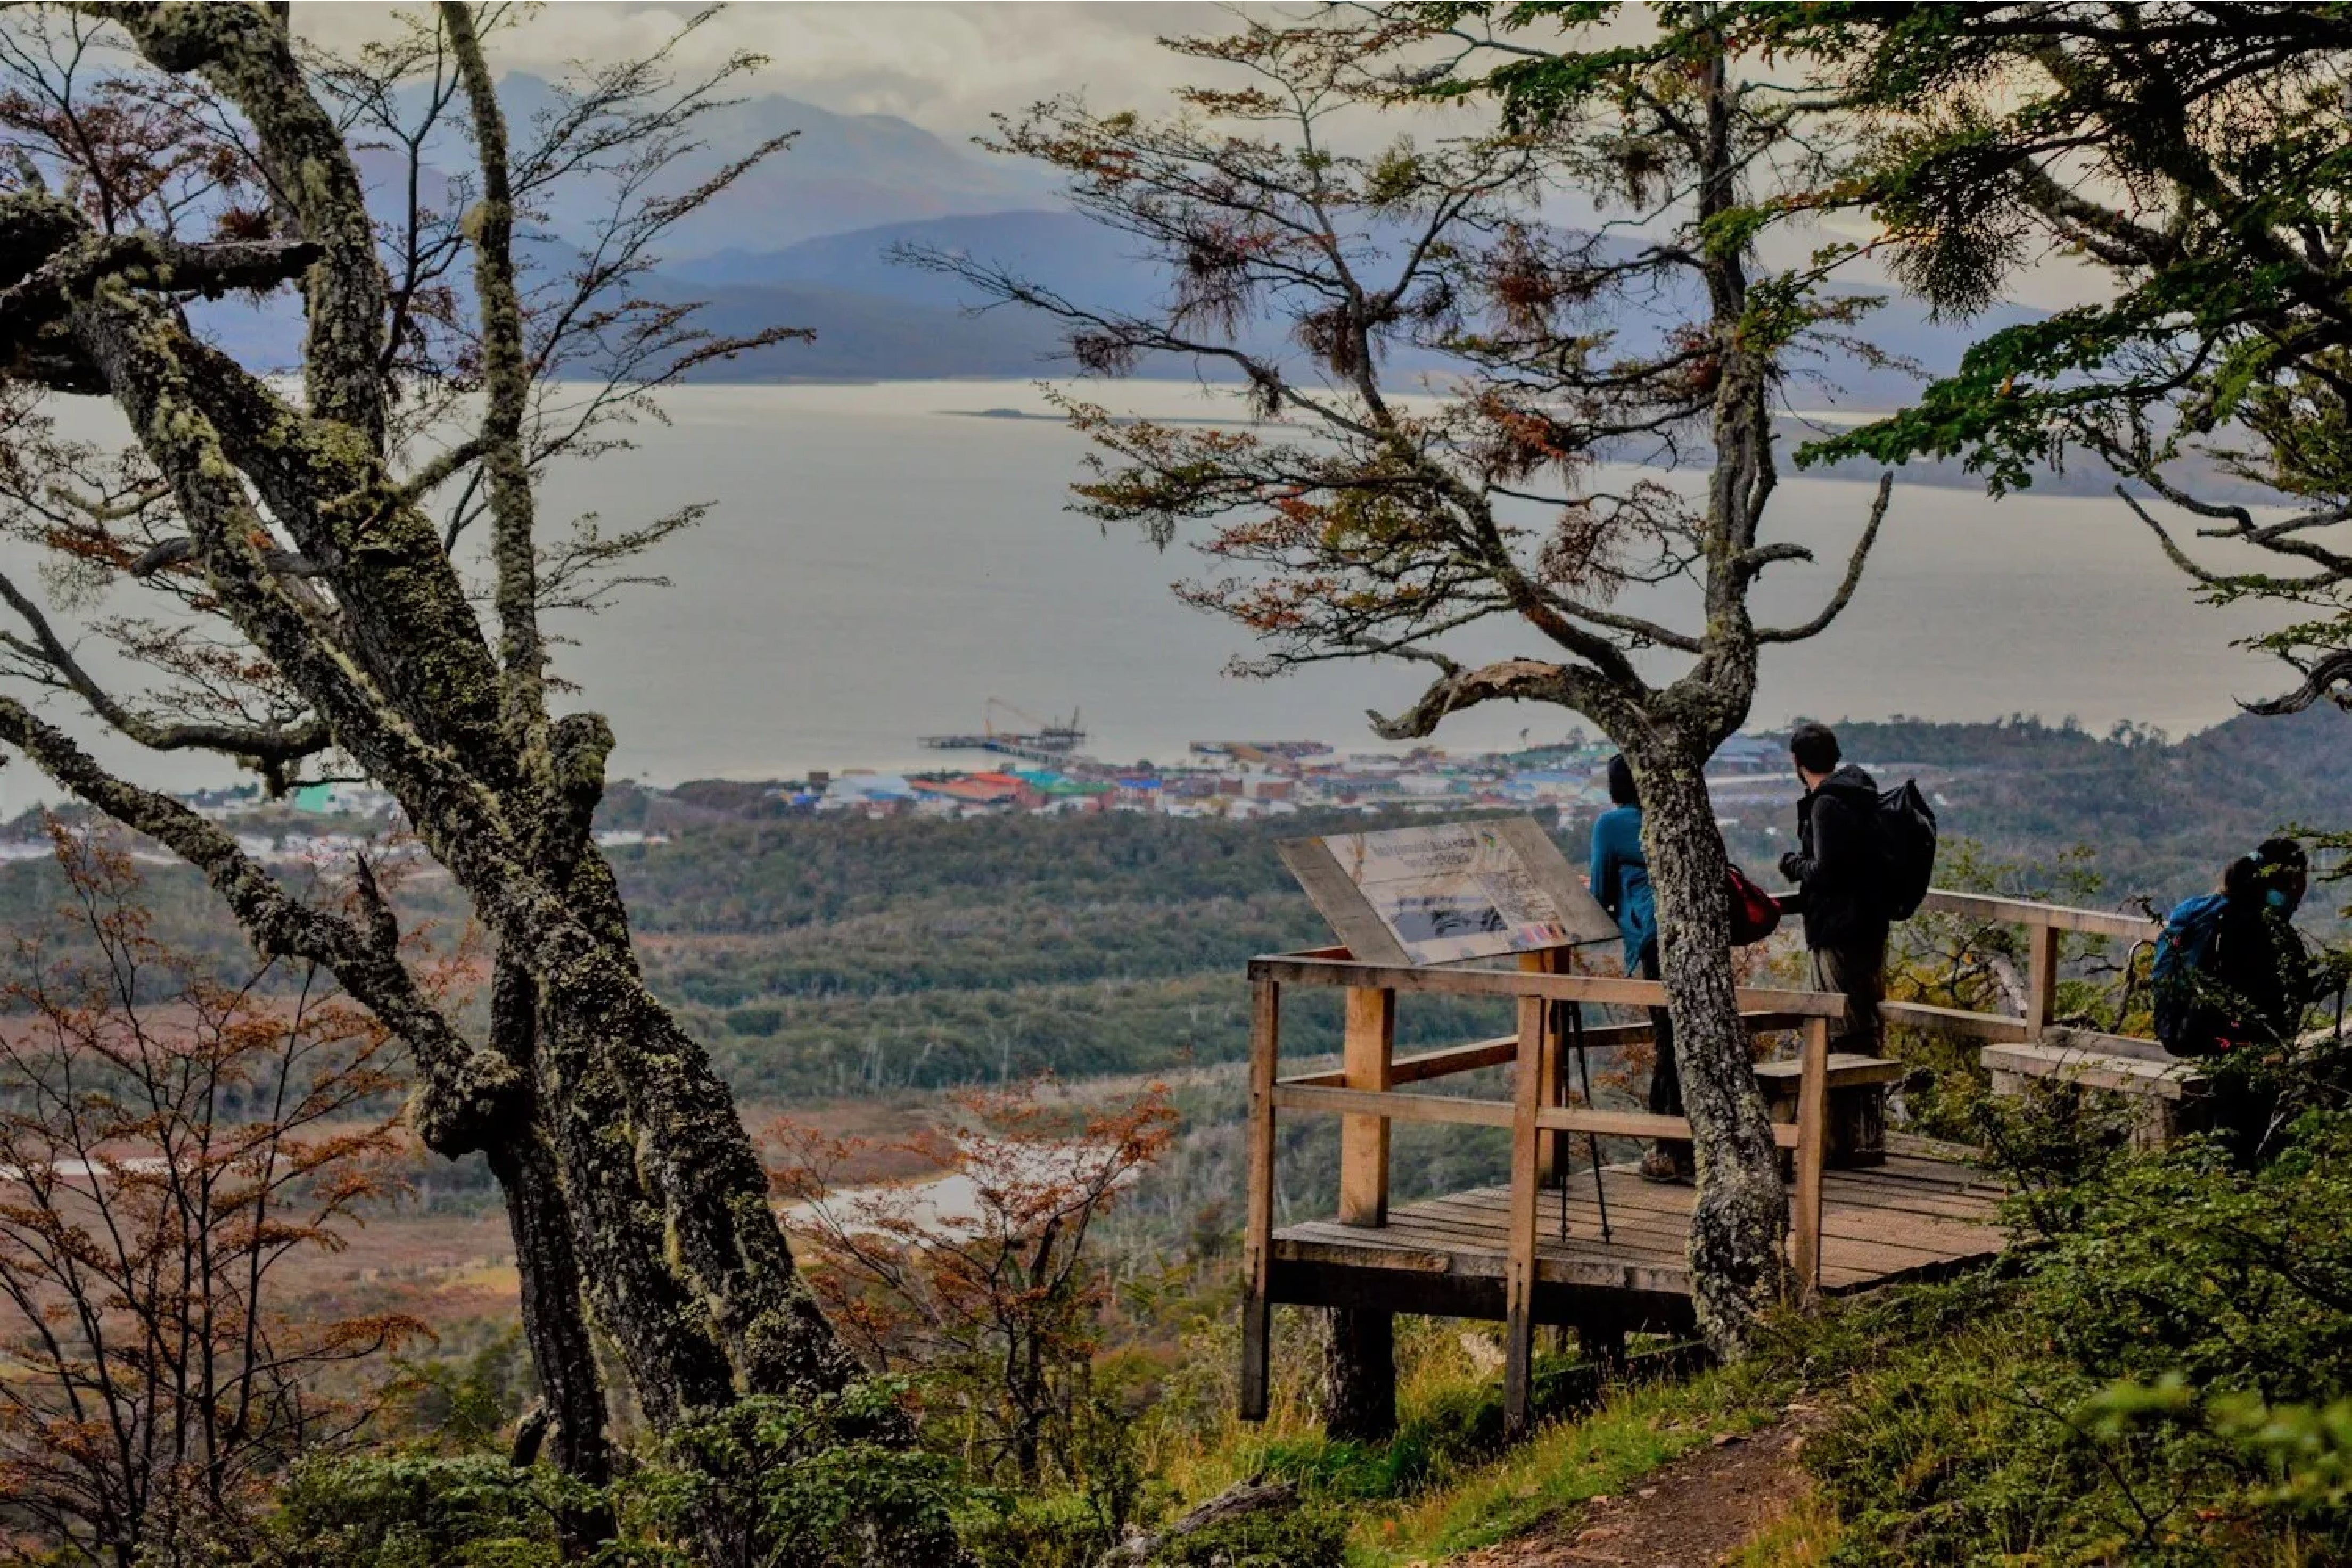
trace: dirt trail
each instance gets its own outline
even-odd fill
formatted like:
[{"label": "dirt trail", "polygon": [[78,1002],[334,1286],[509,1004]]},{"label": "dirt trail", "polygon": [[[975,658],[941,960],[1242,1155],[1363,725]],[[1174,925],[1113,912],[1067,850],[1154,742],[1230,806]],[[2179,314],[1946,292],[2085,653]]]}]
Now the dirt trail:
[{"label": "dirt trail", "polygon": [[1713,1568],[1802,1497],[1808,1483],[1795,1456],[1818,1416],[1809,1407],[1794,1406],[1775,1426],[1695,1450],[1648,1475],[1629,1493],[1593,1500],[1575,1519],[1495,1548],[1449,1562],[1445,1568]]}]

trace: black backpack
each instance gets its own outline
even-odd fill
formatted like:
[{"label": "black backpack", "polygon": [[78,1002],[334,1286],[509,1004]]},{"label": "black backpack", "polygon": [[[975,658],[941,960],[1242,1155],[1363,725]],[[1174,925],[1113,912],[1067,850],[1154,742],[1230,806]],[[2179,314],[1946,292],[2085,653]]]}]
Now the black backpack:
[{"label": "black backpack", "polygon": [[1879,794],[1877,816],[1883,860],[1880,896],[1883,915],[1890,921],[1908,920],[1921,905],[1932,882],[1937,839],[1937,818],[1914,779]]}]

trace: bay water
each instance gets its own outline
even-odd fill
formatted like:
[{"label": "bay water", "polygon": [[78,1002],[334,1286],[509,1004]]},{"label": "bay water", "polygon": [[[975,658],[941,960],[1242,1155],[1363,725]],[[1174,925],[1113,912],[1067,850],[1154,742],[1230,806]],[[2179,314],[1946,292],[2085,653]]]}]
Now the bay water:
[{"label": "bay water", "polygon": [[[1027,382],[902,382],[868,384],[694,385],[670,396],[671,423],[638,426],[635,449],[553,474],[544,501],[551,526],[592,511],[608,533],[697,499],[714,509],[648,563],[669,585],[630,589],[600,615],[564,617],[556,672],[579,688],[568,700],[608,713],[619,736],[614,772],[666,784],[697,777],[791,778],[809,768],[937,764],[917,737],[980,727],[991,695],[1046,719],[1080,712],[1097,757],[1171,761],[1195,739],[1318,738],[1344,749],[1373,747],[1364,713],[1408,707],[1425,672],[1400,664],[1328,664],[1273,681],[1232,678],[1224,667],[1253,646],[1239,626],[1179,603],[1170,585],[1217,569],[1183,544],[1164,552],[1066,509],[1087,444],[1054,418],[1043,390]],[[2231,645],[2276,619],[2263,607],[2205,608],[2121,501],[1906,486],[1898,480],[1879,547],[1850,609],[1818,640],[1767,649],[1753,726],[1815,717],[1979,719],[2025,713],[2103,729],[2126,718],[2179,735],[2229,717],[2236,698],[2267,695],[2284,683],[2274,663]],[[1771,568],[1756,596],[1763,619],[1791,622],[1810,617],[1838,577],[1872,498],[1864,484],[1785,478],[1772,502],[1768,534],[1811,547],[1816,562]],[[1449,717],[1435,744],[1476,749],[1558,737],[1580,720],[1556,710],[1509,705]],[[1232,417],[1232,402],[1178,382],[1082,389],[1113,406],[1168,417]],[[1497,623],[1458,643],[1465,656],[1548,653],[1535,634]],[[197,759],[147,758],[141,776],[176,787],[220,780],[224,770]],[[0,770],[0,810],[18,810],[42,793],[23,768]],[[1624,607],[1670,617],[1689,604],[1664,591],[1629,597]],[[29,578],[22,547],[0,549],[0,562]],[[72,423],[109,423],[87,408]]]},{"label": "bay water", "polygon": [[[1363,716],[1409,707],[1426,671],[1393,663],[1319,664],[1274,680],[1231,677],[1224,666],[1255,650],[1242,627],[1177,601],[1171,583],[1216,573],[1218,563],[1181,544],[1166,551],[1066,509],[1087,444],[1053,419],[1041,391],[1024,383],[924,383],[690,388],[674,400],[675,425],[644,432],[642,450],[555,481],[551,503],[629,517],[690,495],[719,503],[707,523],[667,548],[661,565],[673,580],[579,626],[561,665],[619,727],[618,768],[664,782],[698,776],[780,777],[818,768],[920,762],[915,736],[979,727],[991,695],[1049,719],[1080,710],[1096,756],[1166,761],[1198,739],[1318,738],[1344,749],[1377,746]],[[2126,719],[2182,734],[2216,723],[2283,683],[2274,661],[2231,646],[2275,618],[2263,607],[2206,608],[2121,500],[2020,495],[1994,501],[1974,491],[1902,485],[1899,478],[1876,550],[1850,608],[1818,640],[1767,649],[1752,724],[1780,725],[1794,717],[1987,719],[2024,713],[2102,729]],[[1832,589],[1870,506],[1870,486],[1788,478],[1770,503],[1769,534],[1813,548],[1816,562],[1771,568],[1759,587],[1759,615],[1780,623],[1807,620]],[[1450,716],[1435,743],[1470,749],[1556,737],[1579,720],[1555,710],[1508,704]],[[1108,403],[1180,418],[1231,408],[1170,382],[1090,389]],[[1465,654],[1547,653],[1539,637],[1498,623],[1463,641]],[[1687,593],[1630,596],[1623,606],[1690,623]]]}]

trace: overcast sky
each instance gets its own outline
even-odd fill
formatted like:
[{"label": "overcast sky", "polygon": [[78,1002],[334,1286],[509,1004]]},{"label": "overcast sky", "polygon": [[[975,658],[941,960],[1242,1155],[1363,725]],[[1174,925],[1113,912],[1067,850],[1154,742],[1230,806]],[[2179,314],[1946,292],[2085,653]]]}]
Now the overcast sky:
[{"label": "overcast sky", "polygon": [[[769,57],[752,89],[778,93],[838,112],[896,114],[952,141],[987,131],[990,118],[1063,91],[1082,91],[1096,106],[1165,110],[1172,88],[1202,76],[1203,66],[1157,47],[1158,37],[1227,30],[1236,7],[1190,0],[738,0],[685,42],[678,56],[683,66],[708,65],[747,48]],[[574,60],[610,60],[656,47],[701,5],[664,0],[549,0],[494,46],[499,67],[553,77]],[[297,28],[333,46],[347,47],[394,27],[395,6],[363,1],[306,0],[293,7]],[[2052,309],[2099,296],[2105,283],[2076,262],[2053,256],[2012,278],[2010,296],[2020,302]],[[1830,225],[1841,239],[1868,239],[1865,222],[1848,216]],[[1786,263],[1820,241],[1817,235],[1781,236]],[[1267,14],[1302,7],[1255,4],[1240,9]],[[1853,276],[1881,278],[1866,262]]]},{"label": "overcast sky", "polygon": [[[1150,109],[1164,102],[1168,89],[1199,68],[1156,47],[1157,37],[1223,30],[1233,20],[1223,5],[1201,3],[937,3],[933,0],[748,0],[723,12],[685,45],[683,63],[709,62],[747,47],[770,57],[759,87],[841,112],[897,114],[946,137],[963,138],[986,129],[989,116],[1059,92],[1082,89],[1096,102]],[[656,47],[700,5],[628,0],[553,0],[496,45],[500,65],[552,76],[572,59],[609,59]],[[326,42],[347,45],[392,26],[390,5],[310,2],[293,6],[298,28]]]}]

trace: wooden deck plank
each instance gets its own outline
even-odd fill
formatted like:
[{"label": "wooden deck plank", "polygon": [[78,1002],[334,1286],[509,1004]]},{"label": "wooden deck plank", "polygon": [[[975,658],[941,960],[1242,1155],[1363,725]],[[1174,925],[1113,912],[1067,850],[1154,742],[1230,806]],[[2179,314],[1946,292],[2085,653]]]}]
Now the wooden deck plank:
[{"label": "wooden deck plank", "polygon": [[2006,1193],[1996,1187],[1974,1187],[1923,1181],[1880,1167],[1866,1167],[1841,1173],[1846,1191],[1871,1195],[1887,1204],[1927,1204],[1956,1203],[1983,1207],[1995,1207],[2006,1197]]},{"label": "wooden deck plank", "polygon": [[[1999,1249],[2003,1239],[1998,1230],[1971,1219],[1892,1213],[1833,1199],[1825,1206],[1823,1234],[1836,1252],[1855,1248],[1885,1253],[1903,1264],[1978,1255]],[[1631,1216],[1612,1211],[1612,1240],[1601,1240],[1595,1210],[1570,1207],[1571,1231],[1568,1241],[1559,1239],[1557,1202],[1547,1201],[1539,1217],[1539,1243],[1545,1249],[1566,1249],[1591,1256],[1618,1251],[1644,1260],[1680,1262],[1686,1233],[1688,1213]],[[1454,1199],[1426,1200],[1394,1217],[1390,1234],[1420,1246],[1487,1253],[1501,1250],[1504,1214],[1491,1204],[1459,1201],[1479,1195],[1461,1195]]]},{"label": "wooden deck plank", "polygon": [[[1305,1264],[1339,1264],[1394,1273],[1401,1278],[1441,1276],[1503,1281],[1506,1264],[1501,1250],[1448,1254],[1432,1249],[1368,1249],[1360,1230],[1347,1235],[1290,1237],[1276,1243],[1277,1260]],[[1609,1252],[1565,1257],[1539,1251],[1535,1270],[1539,1283],[1689,1296],[1688,1269],[1681,1263],[1646,1263]],[[1850,1258],[1843,1248],[1832,1248],[1824,1260],[1823,1288],[1840,1290],[1865,1286],[1893,1276],[1946,1268],[1958,1260],[1926,1254],[1888,1255],[1875,1260]]]},{"label": "wooden deck plank", "polygon": [[[1597,1210],[1588,1206],[1580,1211],[1572,1205],[1570,1211],[1570,1235],[1566,1243],[1559,1239],[1558,1208],[1548,1206],[1538,1218],[1539,1239],[1553,1246],[1584,1244],[1633,1253],[1681,1260],[1686,1248],[1687,1217],[1664,1223],[1654,1218],[1629,1223],[1612,1209],[1610,1241],[1603,1242]],[[1486,1246],[1499,1245],[1499,1214],[1478,1224],[1478,1239],[1473,1244]]]},{"label": "wooden deck plank", "polygon": [[1992,1205],[1971,1206],[1912,1197],[1895,1203],[1859,1199],[1853,1194],[1830,1199],[1830,1207],[1843,1207],[1848,1214],[1865,1212],[1884,1217],[1893,1223],[1915,1224],[1927,1229],[1951,1225],[1967,1227],[1993,1225],[1999,1218]]},{"label": "wooden deck plank", "polygon": [[[1825,1210],[1845,1221],[1864,1214],[1889,1214],[1898,1225],[1916,1222],[1930,1232],[1948,1224],[1971,1224],[1992,1218],[1992,1202],[1905,1191],[1898,1185],[1847,1179],[1864,1173],[1835,1172],[1829,1182]],[[1607,1192],[1612,1229],[1633,1236],[1670,1231],[1678,1249],[1695,1198],[1692,1188],[1625,1180],[1613,1171]],[[1507,1198],[1501,1188],[1486,1188],[1422,1200],[1411,1207],[1449,1224],[1483,1227],[1490,1233],[1499,1222]],[[1569,1214],[1574,1231],[1598,1234],[1599,1218],[1587,1171],[1572,1179]],[[1557,1191],[1547,1191],[1543,1224],[1546,1235],[1557,1235]]]},{"label": "wooden deck plank", "polygon": [[[1610,1237],[1603,1240],[1596,1214],[1589,1210],[1580,1218],[1571,1210],[1569,1239],[1561,1240],[1556,1217],[1549,1217],[1539,1227],[1542,1243],[1553,1248],[1580,1248],[1681,1267],[1686,1249],[1687,1224],[1660,1225],[1626,1225],[1613,1216]],[[1464,1245],[1485,1247],[1496,1245],[1492,1228],[1475,1240],[1464,1239]]]},{"label": "wooden deck plank", "polygon": [[[1287,1237],[1276,1244],[1276,1257],[1283,1262],[1344,1264],[1408,1277],[1448,1277],[1502,1281],[1506,1261],[1500,1250],[1454,1253],[1430,1248],[1369,1249],[1360,1233],[1347,1236],[1319,1235]],[[1548,1285],[1565,1284],[1601,1289],[1642,1290],[1674,1295],[1689,1295],[1687,1268],[1679,1261],[1636,1261],[1621,1253],[1598,1249],[1569,1256],[1539,1249],[1536,1268],[1539,1281]],[[1894,1275],[1948,1267],[1958,1260],[1941,1255],[1894,1251],[1861,1256],[1842,1246],[1831,1248],[1824,1263],[1823,1284],[1832,1288],[1865,1285]]]},{"label": "wooden deck plank", "polygon": [[[1281,1261],[1344,1264],[1407,1275],[1449,1275],[1496,1280],[1505,1279],[1507,1260],[1501,1249],[1454,1252],[1434,1247],[1370,1247],[1363,1231],[1349,1229],[1346,1234],[1295,1234],[1287,1229],[1276,1244],[1275,1256]],[[1685,1267],[1647,1262],[1619,1253],[1561,1256],[1538,1249],[1534,1268],[1538,1282],[1685,1295],[1691,1293]]]},{"label": "wooden deck plank", "polygon": [[[1397,1208],[1382,1233],[1394,1238],[1411,1237],[1417,1243],[1457,1248],[1466,1251],[1502,1251],[1507,1216],[1503,1211],[1464,1208],[1438,1212],[1433,1201],[1427,1207],[1421,1203]],[[1551,1249],[1614,1250],[1680,1258],[1685,1224],[1614,1228],[1617,1239],[1604,1244],[1591,1213],[1580,1225],[1572,1207],[1570,1232],[1566,1239],[1559,1237],[1557,1205],[1547,1203],[1538,1207],[1538,1245]],[[1305,1226],[1286,1227],[1285,1234],[1304,1233]],[[1325,1228],[1334,1222],[1314,1221],[1306,1224]]]},{"label": "wooden deck plank", "polygon": [[[2002,1190],[1978,1170],[1921,1156],[1893,1155],[1884,1166],[1824,1173],[1822,1220],[1821,1288],[1838,1294],[1893,1281],[1927,1277],[2000,1250],[2007,1238],[1993,1222]],[[1599,1174],[1611,1220],[1609,1239],[1601,1239],[1593,1171],[1573,1173],[1565,1193],[1548,1186],[1535,1194],[1533,1278],[1542,1287],[1686,1296],[1691,1289],[1684,1252],[1695,1191],[1687,1186],[1643,1182],[1627,1167],[1611,1166]],[[1282,1228],[1272,1250],[1283,1262],[1396,1272],[1400,1278],[1507,1279],[1513,1223],[1525,1224],[1526,1197],[1493,1186],[1391,1206],[1388,1226],[1372,1229],[1320,1218]],[[1559,1235],[1564,1201],[1569,1232]]]},{"label": "wooden deck plank", "polygon": [[1997,1195],[1982,1195],[1883,1183],[1857,1182],[1840,1186],[1844,1201],[1863,1204],[1890,1211],[1956,1218],[1990,1217],[1997,1212],[2001,1199]]},{"label": "wooden deck plank", "polygon": [[[1559,1235],[1557,1209],[1538,1213],[1538,1252],[1600,1256],[1624,1255],[1644,1263],[1681,1265],[1686,1227],[1637,1230],[1617,1228],[1611,1242],[1601,1240],[1596,1218],[1577,1225],[1571,1210],[1571,1233],[1564,1241]],[[1417,1240],[1474,1251],[1502,1251],[1504,1217],[1498,1215],[1491,1222],[1465,1223],[1457,1218],[1432,1224],[1407,1218],[1407,1231]]]},{"label": "wooden deck plank", "polygon": [[[1477,1217],[1476,1223],[1492,1224],[1502,1212],[1507,1196],[1503,1188],[1484,1188],[1423,1200],[1439,1212]],[[1675,1209],[1634,1203],[1620,1203],[1618,1181],[1612,1181],[1607,1191],[1612,1223],[1622,1214],[1645,1218],[1662,1215],[1673,1218],[1678,1226],[1686,1220],[1691,1206],[1687,1200]],[[1573,1180],[1567,1197],[1571,1222],[1581,1217],[1598,1228],[1599,1213],[1589,1174],[1580,1172]],[[1559,1215],[1559,1194],[1557,1188],[1545,1190],[1546,1213],[1556,1230]]]},{"label": "wooden deck plank", "polygon": [[[1870,1173],[1899,1176],[1924,1184],[1958,1186],[2000,1197],[2007,1189],[1979,1169],[1955,1162],[1890,1152],[1882,1165],[1866,1168]],[[1862,1171],[1839,1173],[1843,1175],[1861,1175]]]},{"label": "wooden deck plank", "polygon": [[1884,1164],[1840,1171],[1835,1174],[1853,1185],[1929,1195],[1961,1197],[1995,1204],[2007,1195],[2005,1189],[1996,1184],[1920,1175],[1904,1167],[1904,1156],[1889,1155]]},{"label": "wooden deck plank", "polygon": [[[1855,1198],[1832,1185],[1823,1213],[1823,1234],[1830,1241],[1894,1246],[1904,1251],[1945,1258],[1999,1249],[1999,1232],[1980,1245],[1990,1210],[1985,1205],[1968,1209],[1952,1204],[1934,1212],[1891,1210]],[[1618,1246],[1638,1250],[1664,1250],[1681,1256],[1691,1208],[1689,1188],[1678,1188],[1685,1199],[1678,1207],[1636,1207],[1621,1202],[1613,1182],[1611,1193],[1611,1222]],[[1496,1246],[1502,1213],[1496,1188],[1430,1199],[1411,1207],[1436,1219],[1434,1228],[1478,1246]],[[1588,1197],[1581,1204],[1570,1200],[1571,1238],[1599,1242],[1599,1214]],[[1557,1243],[1558,1211],[1556,1201],[1548,1201],[1539,1224],[1544,1238]]]},{"label": "wooden deck plank", "polygon": [[1834,1229],[1827,1214],[1824,1218],[1824,1232],[1832,1241],[1877,1252],[1916,1254],[1920,1259],[1951,1258],[1987,1254],[2000,1249],[2006,1238],[1996,1227],[1959,1221],[1927,1222],[1918,1218],[1851,1210],[1836,1216]]},{"label": "wooden deck plank", "polygon": [[[1539,1216],[1538,1255],[1546,1256],[1604,1257],[1620,1255],[1648,1265],[1681,1265],[1684,1249],[1682,1231],[1640,1235],[1620,1231],[1611,1242],[1602,1242],[1596,1228],[1573,1230],[1567,1240],[1560,1239],[1555,1228],[1542,1228]],[[1473,1228],[1457,1224],[1435,1225],[1400,1213],[1383,1233],[1395,1244],[1443,1249],[1453,1253],[1503,1256],[1506,1230],[1499,1222]],[[1284,1234],[1308,1234],[1305,1227],[1291,1227]],[[1328,1237],[1329,1233],[1318,1228],[1311,1234]],[[1311,1222],[1320,1227],[1329,1222]]]},{"label": "wooden deck plank", "polygon": [[1914,1194],[1858,1193],[1847,1188],[1843,1194],[1830,1200],[1832,1207],[1843,1201],[1848,1208],[1862,1207],[1894,1216],[1917,1219],[1924,1223],[1943,1222],[1989,1222],[1996,1218],[1994,1204]]}]

